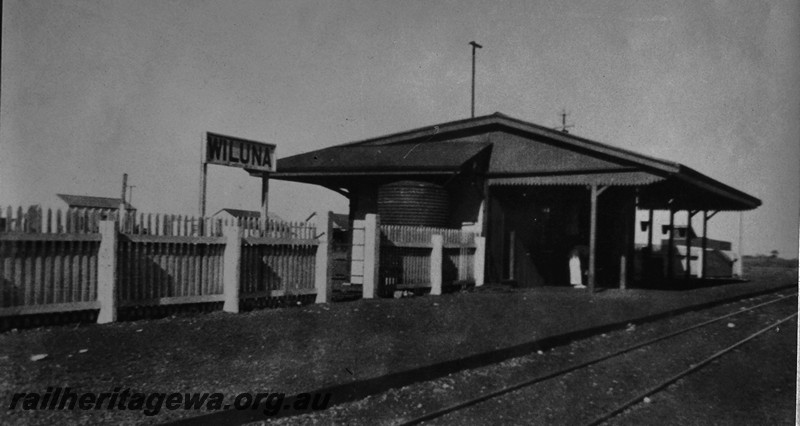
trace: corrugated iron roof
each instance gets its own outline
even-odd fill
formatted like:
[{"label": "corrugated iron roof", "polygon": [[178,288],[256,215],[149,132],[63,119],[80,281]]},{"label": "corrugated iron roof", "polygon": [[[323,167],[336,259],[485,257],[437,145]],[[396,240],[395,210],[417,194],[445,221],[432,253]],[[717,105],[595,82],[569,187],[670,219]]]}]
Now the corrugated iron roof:
[{"label": "corrugated iron roof", "polygon": [[[677,163],[644,155],[639,153],[588,139],[511,117],[498,112],[489,115],[443,123],[364,140],[337,145],[333,148],[352,146],[382,146],[400,143],[450,141],[455,139],[470,140],[487,140],[477,135],[500,129],[511,130],[527,136],[537,135],[567,147],[590,152],[615,158],[644,164],[650,167],[674,170],[680,165]],[[277,163],[280,167],[281,160]]]},{"label": "corrugated iron roof", "polygon": [[[762,205],[760,200],[677,163],[651,157],[496,113],[491,115],[455,121],[328,148],[278,160],[275,178],[327,185],[331,177],[345,177],[349,175],[412,174],[420,171],[455,170],[482,151],[491,152],[487,169],[480,170],[496,184],[521,185],[525,176],[530,185],[574,185],[585,184],[614,185],[655,185],[648,187],[651,202],[659,209],[680,205],[687,209],[748,210]],[[681,204],[672,203],[678,198]],[[339,180],[343,187],[347,182]]]},{"label": "corrugated iron roof", "polygon": [[371,171],[375,172],[405,170],[424,171],[449,171],[456,170],[492,144],[484,142],[449,141],[431,144],[421,143],[398,144],[381,146],[339,146],[297,155],[279,160],[277,172],[270,175],[279,178],[284,173],[308,173],[352,171],[356,172]]},{"label": "corrugated iron roof", "polygon": [[559,173],[574,172],[580,173],[588,171],[606,170],[610,171],[624,167],[625,162],[609,156],[599,156],[592,153],[556,145],[551,142],[539,137],[535,139],[501,131],[490,132],[490,139],[494,145],[487,173],[491,176],[510,173],[523,174]]},{"label": "corrugated iron roof", "polygon": [[733,211],[750,210],[761,205],[761,201],[757,198],[724,184],[681,164],[677,172],[669,174],[665,180],[652,185],[640,192],[640,205],[644,208],[683,210],[729,210]]},{"label": "corrugated iron roof", "polygon": [[648,173],[639,171],[627,171],[623,172],[597,173],[583,173],[560,175],[548,175],[493,178],[489,178],[489,185],[494,186],[508,186],[531,185],[539,186],[544,185],[592,185],[635,186],[648,185],[663,180],[665,178]]},{"label": "corrugated iron roof", "polygon": [[[260,212],[258,211],[245,210],[228,208],[223,208],[211,216],[215,216],[223,212],[226,212],[232,216],[238,218],[260,218]],[[281,217],[276,214],[272,212],[268,212],[268,219],[274,221],[282,222],[284,221]]]},{"label": "corrugated iron roof", "polygon": [[[55,194],[60,198],[67,203],[69,207],[80,208],[114,209],[118,209],[121,203],[121,198],[100,197],[79,195]],[[126,202],[126,209],[135,210],[136,208],[129,203]]]}]

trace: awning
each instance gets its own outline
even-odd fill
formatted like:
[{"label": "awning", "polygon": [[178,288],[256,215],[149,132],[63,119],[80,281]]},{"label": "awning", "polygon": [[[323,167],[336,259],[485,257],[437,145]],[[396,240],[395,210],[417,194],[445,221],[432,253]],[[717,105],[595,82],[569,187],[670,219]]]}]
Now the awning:
[{"label": "awning", "polygon": [[456,171],[484,150],[489,148],[492,144],[484,142],[462,142],[412,143],[378,146],[339,146],[281,159],[278,162],[277,172],[272,174],[272,178],[293,177],[306,174],[315,175],[322,173],[351,174],[363,174],[363,172],[386,173],[401,171],[406,173],[418,171]]},{"label": "awning", "polygon": [[602,173],[588,173],[557,175],[526,176],[512,177],[503,177],[489,178],[489,186],[521,186],[525,185],[544,186],[577,185],[599,185],[622,186],[638,186],[647,185],[664,180],[664,178],[650,173],[639,171],[626,171],[622,172]]}]

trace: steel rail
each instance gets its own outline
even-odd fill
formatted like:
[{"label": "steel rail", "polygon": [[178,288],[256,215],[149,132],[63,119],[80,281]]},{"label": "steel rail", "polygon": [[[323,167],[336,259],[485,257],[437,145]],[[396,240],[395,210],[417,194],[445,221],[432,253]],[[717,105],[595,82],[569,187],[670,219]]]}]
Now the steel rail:
[{"label": "steel rail", "polygon": [[514,391],[544,381],[581,369],[655,343],[711,324],[719,321],[775,303],[780,302],[792,297],[796,297],[798,292],[790,295],[756,305],[745,309],[741,309],[731,313],[660,336],[619,350],[615,352],[586,361],[552,372],[541,375],[506,387],[498,390],[463,401],[397,424],[399,426],[415,425],[479,403]]},{"label": "steel rail", "polygon": [[718,358],[759,336],[789,320],[797,316],[797,311],[787,317],[766,327],[728,347],[719,351],[718,352],[663,381],[657,385],[645,391],[614,409],[595,419],[587,426],[595,426],[603,423],[630,407],[643,401],[644,398],[661,390],[685,376],[703,367]]}]

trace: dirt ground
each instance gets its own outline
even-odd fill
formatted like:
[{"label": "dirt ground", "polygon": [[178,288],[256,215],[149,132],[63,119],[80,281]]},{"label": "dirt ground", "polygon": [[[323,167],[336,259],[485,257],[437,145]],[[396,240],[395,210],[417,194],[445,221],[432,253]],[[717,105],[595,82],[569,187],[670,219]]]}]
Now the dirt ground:
[{"label": "dirt ground", "polygon": [[[503,292],[483,291],[402,299],[361,300],[353,302],[254,311],[237,315],[215,313],[99,325],[70,325],[0,333],[0,399],[7,408],[15,392],[44,392],[47,387],[67,387],[86,392],[109,392],[118,387],[140,392],[221,392],[229,398],[238,393],[282,392],[291,395],[331,386],[353,383],[442,363],[448,368],[458,368],[458,362],[480,354],[494,353],[572,331],[621,322],[734,295],[797,282],[796,271],[773,271],[763,279],[688,292],[650,291],[607,291],[592,295],[577,291],[522,290]],[[155,423],[207,414],[203,411],[163,410],[157,416],[144,416],[141,411],[105,410],[74,411],[26,410],[7,410],[1,421],[7,424]],[[234,422],[240,418],[223,416],[213,421]],[[334,394],[334,399],[348,396]]]},{"label": "dirt ground", "polygon": [[[553,377],[432,420],[429,424],[546,424],[563,425],[586,424],[678,372],[757,330],[797,311],[797,299],[791,298],[660,342],[558,377]],[[320,412],[280,420],[280,424],[303,424],[392,425],[501,389],[609,354],[626,347],[733,312],[774,299],[774,294],[715,307],[591,337],[565,345],[479,368],[461,371],[442,378],[394,389]],[[622,415],[611,418],[608,424],[791,424],[794,418],[794,358],[796,339],[796,323],[790,322],[716,362],[683,379],[665,391],[651,394],[649,403],[640,403]]]}]

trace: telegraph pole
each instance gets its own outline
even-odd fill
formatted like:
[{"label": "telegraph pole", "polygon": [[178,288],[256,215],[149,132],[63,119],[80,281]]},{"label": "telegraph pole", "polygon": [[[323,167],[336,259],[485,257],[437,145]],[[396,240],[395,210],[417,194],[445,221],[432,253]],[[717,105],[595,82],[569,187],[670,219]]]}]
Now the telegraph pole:
[{"label": "telegraph pole", "polygon": [[484,47],[474,41],[472,41],[469,43],[472,47],[472,80],[471,103],[471,117],[474,118],[475,114],[475,61],[476,49]]}]

